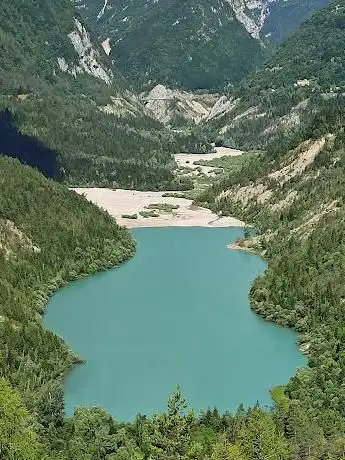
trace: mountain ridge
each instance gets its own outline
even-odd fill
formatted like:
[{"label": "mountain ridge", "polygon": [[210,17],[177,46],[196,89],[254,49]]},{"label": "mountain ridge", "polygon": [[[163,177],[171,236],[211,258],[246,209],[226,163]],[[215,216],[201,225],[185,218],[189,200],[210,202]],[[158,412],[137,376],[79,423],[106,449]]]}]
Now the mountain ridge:
[{"label": "mountain ridge", "polygon": [[[251,71],[262,64],[271,49],[267,36],[278,42],[301,23],[312,11],[327,4],[330,0],[303,0],[302,5],[294,0],[213,0],[209,2],[202,0],[184,3],[161,0],[159,2],[134,0],[130,2],[109,0],[79,0],[76,4],[78,10],[93,27],[116,64],[135,86],[141,90],[149,90],[157,84],[162,84],[173,88],[196,89],[220,89],[227,85],[236,85]],[[285,26],[282,16],[289,18]],[[279,39],[274,39],[278,33]]]},{"label": "mountain ridge", "polygon": [[[161,84],[188,89],[220,87],[225,84],[237,82],[263,58],[264,51],[260,43],[253,39],[237,19],[229,2],[225,0],[200,1],[193,3],[163,0],[158,2],[132,0],[129,4],[125,2],[82,0],[77,3],[78,11],[91,23],[102,40],[108,39],[112,50],[111,55],[115,63],[133,83],[144,89],[150,89],[157,84]],[[227,73],[230,77],[229,82],[224,81],[222,75]],[[234,49],[234,44],[241,49],[242,55]],[[219,57],[214,60],[216,49]]]}]

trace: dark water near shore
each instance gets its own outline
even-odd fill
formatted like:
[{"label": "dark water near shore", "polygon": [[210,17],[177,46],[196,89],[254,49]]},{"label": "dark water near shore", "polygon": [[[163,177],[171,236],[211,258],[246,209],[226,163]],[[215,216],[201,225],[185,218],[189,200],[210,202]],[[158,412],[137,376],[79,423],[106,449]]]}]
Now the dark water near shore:
[{"label": "dark water near shore", "polygon": [[251,406],[258,400],[263,406],[271,403],[269,389],[273,386],[286,383],[299,366],[305,365],[305,359],[296,346],[296,333],[265,322],[250,310],[248,297],[250,287],[254,279],[265,270],[265,262],[254,255],[230,250],[225,247],[243,232],[239,229],[211,228],[149,228],[132,230],[138,244],[137,255],[121,267],[72,284],[59,291],[50,301],[45,319],[45,325],[63,337],[69,346],[86,360],[86,364],[73,369],[65,381],[67,414],[71,414],[76,406],[101,405],[119,420],[132,420],[138,412],[148,414],[163,410],[168,396],[179,383],[190,404],[196,411],[216,406],[221,410],[235,410],[241,402]]}]

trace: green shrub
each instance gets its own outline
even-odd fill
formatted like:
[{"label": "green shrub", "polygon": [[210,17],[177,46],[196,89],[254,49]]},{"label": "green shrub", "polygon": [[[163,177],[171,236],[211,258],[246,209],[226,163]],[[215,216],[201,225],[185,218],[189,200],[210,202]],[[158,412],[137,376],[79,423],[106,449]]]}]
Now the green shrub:
[{"label": "green shrub", "polygon": [[137,219],[138,217],[139,216],[135,213],[136,214],[125,214],[121,215],[122,218],[129,219]]},{"label": "green shrub", "polygon": [[155,217],[159,217],[159,214],[157,212],[153,211],[140,211],[139,213],[142,217],[146,218]]}]

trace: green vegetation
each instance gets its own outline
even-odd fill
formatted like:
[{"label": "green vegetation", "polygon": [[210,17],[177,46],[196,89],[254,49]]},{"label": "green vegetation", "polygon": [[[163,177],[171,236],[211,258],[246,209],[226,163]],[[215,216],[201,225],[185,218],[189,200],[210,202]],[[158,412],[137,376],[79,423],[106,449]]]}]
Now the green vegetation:
[{"label": "green vegetation", "polygon": [[[193,89],[205,88],[210,89],[218,88],[222,89],[228,84],[233,85],[237,83],[251,71],[261,64],[271,42],[277,43],[314,11],[326,4],[331,0],[278,0],[271,3],[261,36],[267,48],[262,47],[259,40],[252,39],[241,23],[237,21],[230,2],[219,3],[217,0],[184,2],[162,0],[158,2],[135,0],[129,4],[124,0],[108,0],[107,8],[103,9],[104,0],[82,0],[79,4],[80,11],[95,28],[103,40],[110,37],[113,56],[122,72],[135,85],[141,88],[153,86],[157,83]],[[245,8],[244,13],[253,18],[256,23],[260,22],[261,7],[256,8]],[[264,39],[268,33],[270,39]]]},{"label": "green vegetation", "polygon": [[168,203],[152,203],[145,207],[148,209],[156,210],[158,212],[167,213],[171,213],[179,208],[179,205],[176,205]]},{"label": "green vegetation", "polygon": [[345,1],[331,2],[331,4],[308,19],[298,31],[282,45],[264,67],[249,77],[231,96],[237,100],[234,109],[221,119],[214,123],[214,128],[219,129],[228,125],[225,137],[231,137],[237,146],[246,149],[267,149],[275,140],[280,147],[284,141],[286,146],[298,132],[302,132],[300,139],[306,139],[305,131],[316,112],[320,113],[319,122],[322,123],[321,117],[325,106],[331,101],[344,93],[345,83],[345,58],[341,48],[345,38],[343,25],[345,18]]},{"label": "green vegetation", "polygon": [[228,84],[232,85],[237,83],[252,70],[262,63],[265,50],[258,41],[251,37],[242,24],[238,22],[230,5],[226,2],[220,4],[218,1],[200,0],[196,2],[187,2],[164,0],[157,2],[143,2],[139,0],[132,1],[129,5],[126,1],[110,0],[102,18],[97,17],[103,5],[100,0],[82,0],[86,7],[79,10],[97,30],[103,39],[109,37],[112,48],[112,55],[123,74],[138,88],[152,88],[157,82],[172,87],[181,87],[189,89],[221,89]]},{"label": "green vegetation", "polygon": [[194,164],[197,165],[212,167],[217,168],[223,172],[227,174],[234,171],[238,171],[242,169],[251,159],[254,154],[245,153],[245,154],[238,156],[224,156],[220,158],[215,158],[211,160],[203,160],[195,161]]},{"label": "green vegetation", "polygon": [[196,176],[194,176],[194,188],[191,190],[184,192],[184,198],[192,200],[198,200],[200,195],[201,194],[209,188],[215,182],[215,178],[210,176],[206,176],[205,174],[201,173],[200,175]]},{"label": "green vegetation", "polygon": [[[173,130],[175,142],[179,145],[179,153],[200,153],[202,154],[211,152],[213,148],[209,141],[210,135],[205,125],[198,125],[194,122],[190,120],[182,119],[181,120],[182,127],[181,125],[178,129]],[[169,124],[173,126],[173,121]]]},{"label": "green vegetation", "polygon": [[0,311],[0,451],[2,460],[138,460],[159,459],[163,460],[222,459],[223,451],[252,460],[256,458],[245,453],[250,447],[245,440],[249,434],[260,443],[261,435],[256,428],[257,423],[272,440],[271,451],[266,445],[258,446],[265,455],[273,451],[273,445],[281,432],[272,414],[265,414],[258,409],[240,412],[235,416],[229,414],[221,415],[215,410],[206,412],[199,417],[186,410],[186,404],[179,387],[169,399],[167,411],[150,418],[138,415],[133,423],[120,423],[99,408],[78,409],[72,418],[64,418],[62,379],[72,364],[78,361],[64,343],[63,339],[44,329],[41,323],[41,316],[49,295],[70,280],[117,265],[133,254],[134,244],[127,231],[118,227],[110,216],[91,204],[83,197],[45,178],[41,174],[6,157],[0,157],[1,178],[0,183],[0,224],[1,228],[0,251],[1,284]]},{"label": "green vegetation", "polygon": [[[343,196],[345,172],[344,101],[343,95],[345,62],[339,46],[344,38],[345,1],[332,5],[309,20],[301,30],[283,45],[265,69],[253,75],[239,93],[242,99],[234,111],[228,116],[227,125],[237,115],[252,107],[258,107],[255,113],[266,116],[246,116],[229,129],[229,135],[252,148],[266,147],[266,153],[252,158],[240,171],[233,171],[199,196],[198,202],[206,204],[217,212],[236,215],[253,224],[259,233],[255,238],[243,241],[243,245],[264,254],[269,263],[266,274],[256,280],[251,290],[251,307],[266,319],[298,330],[301,347],[308,355],[309,367],[297,372],[285,389],[275,388],[272,393],[286,439],[290,440],[293,432],[294,458],[341,458],[344,454],[345,402],[343,385],[345,372],[344,349],[344,289],[345,263],[344,256],[345,210]],[[293,84],[304,77],[310,80],[310,86],[298,87]],[[227,190],[226,196],[220,197],[221,192]],[[300,103],[299,110],[291,110]]]},{"label": "green vegetation", "polygon": [[[215,125],[231,124],[236,116],[253,106],[255,116],[238,118],[229,130],[228,137],[254,148],[268,148],[264,155],[252,155],[242,165],[229,165],[227,174],[203,192],[198,201],[223,214],[234,214],[253,224],[258,231],[254,241],[269,262],[267,272],[255,281],[251,291],[251,307],[267,320],[296,329],[309,361],[309,367],[298,371],[287,386],[272,388],[273,408],[264,412],[257,407],[231,414],[209,409],[200,415],[189,412],[179,387],[169,399],[167,411],[149,418],[139,414],[132,423],[118,422],[100,408],[78,409],[72,418],[64,418],[62,379],[72,365],[81,361],[66,346],[62,338],[43,328],[41,319],[48,297],[66,283],[97,271],[116,266],[134,254],[135,245],[127,231],[117,226],[111,217],[71,191],[12,159],[0,158],[0,458],[5,460],[341,460],[345,451],[345,321],[344,310],[345,288],[345,161],[344,40],[345,0],[340,0],[313,18],[281,48],[265,69],[252,76],[234,95],[241,98],[232,113]],[[179,146],[174,136],[144,114],[134,102],[126,100],[138,116],[107,115],[96,108],[109,104],[111,95],[118,94],[124,99],[123,80],[117,76],[118,86],[107,85],[86,74],[74,76],[61,72],[56,63],[58,57],[64,57],[69,66],[79,65],[67,34],[74,28],[72,5],[66,0],[27,3],[16,0],[4,4],[0,14],[0,108],[9,108],[20,131],[38,138],[60,153],[66,181],[70,183],[162,188],[193,186],[191,177],[173,178],[170,152],[178,151]],[[193,85],[210,84],[213,78],[190,74]],[[140,81],[141,69],[134,69],[129,61],[129,72]],[[154,209],[139,212],[144,217],[159,216]],[[117,75],[104,56],[99,58],[103,66]],[[152,38],[146,27],[137,29],[148,39]],[[295,85],[296,80],[309,79],[309,86]],[[221,34],[222,47],[229,44]],[[310,149],[318,149],[314,159]],[[239,65],[237,79],[244,69]],[[167,7],[166,18],[172,20]],[[219,45],[211,40],[207,46]]]},{"label": "green vegetation", "polygon": [[[78,409],[72,418],[64,418],[62,380],[69,367],[78,360],[66,347],[62,339],[42,327],[41,317],[48,295],[68,281],[115,265],[133,255],[134,245],[127,231],[118,227],[110,216],[92,205],[84,198],[45,178],[37,172],[3,156],[0,160],[2,174],[0,183],[1,235],[1,252],[0,345],[1,351],[0,376],[8,381],[16,392],[12,391],[8,383],[0,384],[0,444],[4,460],[104,460],[122,459],[201,460],[235,459],[257,460],[257,456],[288,460],[296,447],[295,434],[287,436],[283,422],[285,416],[277,406],[272,413],[255,408],[245,411],[240,408],[237,414],[219,414],[217,410],[208,410],[199,416],[186,411],[186,404],[179,388],[169,399],[167,412],[149,418],[139,415],[133,423],[120,423],[98,408]],[[294,434],[302,421],[296,414],[296,422],[288,427]],[[301,439],[308,445],[309,437],[301,435]],[[17,449],[14,456],[4,449]],[[333,450],[338,449],[337,445],[330,444]],[[324,452],[330,451],[326,445]]]},{"label": "green vegetation", "polygon": [[303,21],[315,11],[329,4],[331,0],[292,0],[286,1],[281,1],[273,2],[270,6],[270,13],[266,21],[263,29],[263,33],[265,36],[269,33],[269,39],[275,43],[282,43],[286,37],[288,37],[297,27],[301,25]]},{"label": "green vegetation", "polygon": [[152,210],[148,211],[140,211],[139,213],[142,217],[146,218],[155,217],[159,217],[159,212],[158,214],[155,210]]},{"label": "green vegetation", "polygon": [[19,396],[4,379],[0,379],[0,454],[2,459],[31,460],[37,460],[39,453],[39,445],[37,440],[37,436],[34,430],[34,422],[26,409],[25,409]]},{"label": "green vegetation", "polygon": [[168,197],[181,198],[185,198],[185,194],[184,193],[172,192],[166,192],[162,194],[162,197]]},{"label": "green vegetation", "polygon": [[124,214],[120,217],[128,219],[133,219],[133,220],[138,218],[138,215],[136,214]]},{"label": "green vegetation", "polygon": [[[252,308],[266,319],[297,330],[302,348],[308,353],[309,367],[297,372],[285,389],[285,395],[289,399],[288,410],[284,416],[285,436],[289,439],[292,425],[296,435],[295,440],[298,458],[304,458],[302,454],[310,448],[314,459],[324,458],[323,449],[335,451],[344,443],[343,436],[345,425],[343,378],[345,371],[344,348],[344,290],[345,262],[344,255],[345,209],[343,195],[345,176],[344,97],[338,96],[324,101],[310,117],[303,129],[290,136],[289,143],[283,138],[270,144],[266,154],[254,157],[240,172],[235,171],[198,197],[200,203],[206,203],[217,212],[235,215],[253,224],[259,233],[253,241],[253,247],[264,254],[269,263],[266,273],[255,281],[251,291]],[[218,198],[223,190],[227,190],[226,196]],[[277,405],[281,407],[283,401],[278,397]],[[329,453],[330,458],[337,458],[334,453]]]},{"label": "green vegetation", "polygon": [[[258,155],[258,152],[249,152],[239,156],[234,157],[226,156],[219,158],[215,158],[211,160],[198,160],[193,162],[193,165],[201,165],[197,168],[179,167],[175,174],[181,177],[189,177],[193,183],[193,189],[186,191],[182,194],[172,195],[166,194],[162,196],[174,196],[199,201],[199,197],[215,183],[227,177],[229,173],[242,171],[254,156]],[[210,167],[214,168],[211,174],[205,174],[200,166]]]},{"label": "green vegetation", "polygon": [[276,406],[279,410],[282,414],[283,413],[287,414],[289,409],[289,399],[287,395],[285,393],[285,386],[277,386],[273,388],[272,387],[271,394],[272,400],[273,400]]},{"label": "green vegetation", "polygon": [[134,254],[134,243],[127,231],[118,227],[110,216],[89,203],[86,199],[47,179],[33,169],[21,166],[17,161],[0,156],[1,177],[0,182],[0,270],[1,274],[0,305],[0,376],[5,378],[20,391],[28,408],[40,411],[40,407],[51,392],[62,398],[55,389],[55,382],[60,381],[72,364],[79,361],[66,347],[61,339],[43,328],[41,324],[41,315],[44,311],[48,297],[56,290],[68,282],[94,272],[116,266]]}]

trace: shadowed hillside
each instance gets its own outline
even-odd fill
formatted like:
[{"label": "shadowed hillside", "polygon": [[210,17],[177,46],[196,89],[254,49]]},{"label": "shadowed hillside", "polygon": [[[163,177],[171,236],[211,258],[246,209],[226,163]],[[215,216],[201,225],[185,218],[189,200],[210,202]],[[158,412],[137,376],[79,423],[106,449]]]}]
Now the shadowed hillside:
[{"label": "shadowed hillside", "polygon": [[32,167],[36,168],[47,177],[59,180],[62,178],[62,174],[60,162],[58,155],[54,150],[47,147],[41,142],[30,136],[21,134],[15,126],[14,123],[12,114],[8,111],[0,112],[0,153],[7,156],[17,159],[23,163]]}]

